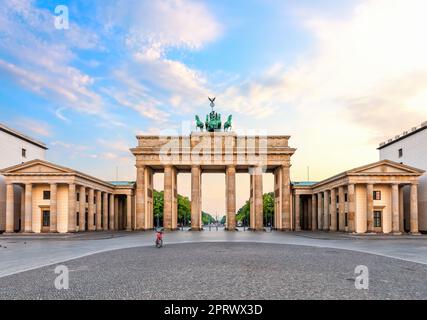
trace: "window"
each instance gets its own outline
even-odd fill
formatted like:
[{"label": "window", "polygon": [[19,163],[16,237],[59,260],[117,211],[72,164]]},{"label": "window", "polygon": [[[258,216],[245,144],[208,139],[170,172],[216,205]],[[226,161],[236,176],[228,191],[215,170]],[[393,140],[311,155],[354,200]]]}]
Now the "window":
[{"label": "window", "polygon": [[76,225],[79,226],[79,212],[77,212],[76,215]]},{"label": "window", "polygon": [[381,191],[374,191],[373,194],[373,200],[381,200]]},{"label": "window", "polygon": [[88,203],[88,195],[86,195],[86,203]]},{"label": "window", "polygon": [[50,191],[43,191],[43,200],[50,200]]},{"label": "window", "polygon": [[77,193],[76,197],[76,201],[79,201],[80,195],[80,193]]},{"label": "window", "polygon": [[345,197],[345,202],[349,201],[348,200],[347,192],[346,194],[345,192],[344,199]]},{"label": "window", "polygon": [[22,152],[22,157],[26,158],[27,154],[26,156],[26,149],[22,148],[21,154]]},{"label": "window", "polygon": [[382,212],[380,211],[374,211],[374,227],[379,227],[383,226],[381,224],[382,218],[381,220]]},{"label": "window", "polygon": [[49,227],[50,225],[50,211],[44,210],[43,213],[43,219],[42,224],[43,222],[43,227]]},{"label": "window", "polygon": [[345,227],[348,227],[348,214],[346,211],[345,216]]},{"label": "window", "polygon": [[398,156],[400,159],[403,155],[403,150],[401,147],[398,151]]}]

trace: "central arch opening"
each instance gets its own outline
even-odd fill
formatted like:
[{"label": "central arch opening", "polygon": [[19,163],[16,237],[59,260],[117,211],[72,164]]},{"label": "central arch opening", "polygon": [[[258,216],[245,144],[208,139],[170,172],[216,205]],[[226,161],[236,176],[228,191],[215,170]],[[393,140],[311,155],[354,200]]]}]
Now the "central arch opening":
[{"label": "central arch opening", "polygon": [[226,223],[226,214],[225,173],[202,172],[202,198],[201,202],[202,208],[202,225],[205,230],[211,231],[224,230]]}]

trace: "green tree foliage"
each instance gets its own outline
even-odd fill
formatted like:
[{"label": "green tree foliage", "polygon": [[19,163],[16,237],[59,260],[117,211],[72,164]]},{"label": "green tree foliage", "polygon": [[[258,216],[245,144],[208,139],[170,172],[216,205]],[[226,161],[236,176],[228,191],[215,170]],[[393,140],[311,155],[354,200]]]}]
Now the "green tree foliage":
[{"label": "green tree foliage", "polygon": [[163,225],[163,217],[164,199],[164,195],[163,191],[159,192],[155,190],[153,190],[153,207],[154,223],[156,226],[158,220],[160,221],[160,225]]},{"label": "green tree foliage", "polygon": [[250,224],[249,223],[250,213],[250,204],[249,200],[245,202],[245,203],[238,211],[236,217],[236,221],[239,221],[246,225]]},{"label": "green tree foliage", "polygon": [[[191,203],[188,197],[183,196],[178,194],[177,198],[178,202],[178,223],[188,225],[191,221]],[[164,191],[159,191],[153,190],[153,207],[154,221],[156,225],[157,218],[159,218],[161,226],[163,223],[164,197]],[[216,220],[208,213],[202,211],[202,220],[203,224],[213,223]]]},{"label": "green tree foliage", "polygon": [[[263,195],[263,207],[264,223],[266,224],[271,221],[273,220],[274,214],[274,193],[267,193]],[[245,202],[245,203],[238,211],[236,217],[236,221],[239,221],[247,225],[249,225],[250,213],[250,204],[249,200]]]},{"label": "green tree foliage", "polygon": [[191,219],[191,205],[190,200],[186,197],[182,196],[178,194],[178,223],[181,224],[187,225],[190,223]]},{"label": "green tree foliage", "polygon": [[215,218],[214,218],[208,213],[202,211],[202,222],[204,225],[213,223],[215,222]]}]

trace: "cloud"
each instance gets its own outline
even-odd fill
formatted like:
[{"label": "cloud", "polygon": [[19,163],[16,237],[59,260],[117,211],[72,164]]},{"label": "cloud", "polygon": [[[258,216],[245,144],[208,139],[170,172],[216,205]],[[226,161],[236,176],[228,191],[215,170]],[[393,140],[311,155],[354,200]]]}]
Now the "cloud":
[{"label": "cloud", "polygon": [[0,69],[3,74],[11,77],[22,86],[36,94],[44,97],[50,101],[59,103],[69,108],[90,114],[98,114],[104,109],[102,97],[93,90],[94,80],[91,76],[72,66],[72,62],[76,59],[75,50],[96,49],[99,45],[99,40],[96,34],[73,23],[68,30],[56,30],[54,26],[53,12],[36,7],[34,1],[21,1],[15,0],[5,2],[0,8]]},{"label": "cloud", "polygon": [[168,119],[171,112],[189,112],[201,103],[209,92],[207,80],[201,72],[192,68],[180,61],[168,57],[168,53],[171,49],[186,50],[199,50],[209,43],[217,39],[222,33],[222,27],[217,21],[206,5],[198,1],[171,0],[167,1],[145,1],[133,2],[131,6],[127,1],[110,2],[102,9],[100,15],[108,27],[110,33],[122,35],[125,39],[124,48],[128,57],[127,61],[116,67],[114,73],[115,84],[106,91],[117,102],[121,105],[133,109],[145,118],[159,122],[175,121]]},{"label": "cloud", "polygon": [[46,123],[45,122],[27,118],[20,118],[15,121],[15,125],[19,128],[25,132],[29,132],[36,135],[44,137],[48,137],[52,134],[50,126]]},{"label": "cloud", "polygon": [[133,51],[142,52],[147,56],[157,59],[164,55],[165,51],[170,48],[200,49],[206,44],[216,39],[222,32],[222,27],[216,20],[205,4],[199,1],[187,0],[141,1],[133,1],[130,6],[128,1],[122,0],[120,1],[110,2],[105,6],[101,8],[101,16],[105,23],[111,29],[118,29],[125,28],[127,46]]},{"label": "cloud", "polygon": [[[220,96],[228,102],[233,111],[249,115],[251,119],[243,118],[242,125],[268,128],[270,132],[293,133],[291,144],[299,148],[293,160],[295,164],[293,173],[297,179],[306,179],[306,165],[318,166],[312,170],[314,178],[322,178],[357,165],[378,159],[376,147],[380,141],[417,124],[427,117],[427,42],[423,41],[427,27],[425,16],[427,2],[420,0],[363,0],[344,18],[333,18],[307,12],[298,15],[302,27],[312,35],[314,40],[312,47],[300,55],[295,63],[290,65],[280,60],[256,77],[238,82],[223,91]],[[267,120],[257,121],[253,119],[263,117]],[[328,157],[318,157],[327,153]]]}]

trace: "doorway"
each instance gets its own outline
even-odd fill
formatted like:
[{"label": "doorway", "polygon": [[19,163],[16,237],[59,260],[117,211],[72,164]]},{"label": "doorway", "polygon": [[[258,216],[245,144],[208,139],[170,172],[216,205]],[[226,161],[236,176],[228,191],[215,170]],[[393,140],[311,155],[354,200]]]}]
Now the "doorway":
[{"label": "doorway", "polygon": [[42,233],[46,233],[50,231],[50,211],[45,209],[42,210],[41,219],[42,219],[41,224],[41,231]]}]

